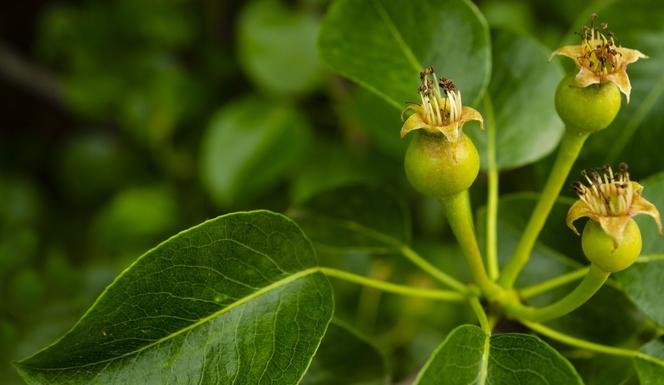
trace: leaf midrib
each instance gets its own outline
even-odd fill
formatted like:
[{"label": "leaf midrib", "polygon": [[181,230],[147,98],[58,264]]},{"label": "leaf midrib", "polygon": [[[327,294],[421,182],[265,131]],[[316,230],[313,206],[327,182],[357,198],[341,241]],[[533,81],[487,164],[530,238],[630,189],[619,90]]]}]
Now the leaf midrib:
[{"label": "leaf midrib", "polygon": [[413,52],[407,44],[382,3],[378,0],[373,0],[372,2],[381,19],[384,23],[398,46],[406,58],[411,64],[416,72],[420,72],[423,68]]},{"label": "leaf midrib", "polygon": [[17,364],[24,368],[45,371],[63,371],[88,367],[108,363],[134,355],[174,338],[181,334],[194,329],[238,307],[275,289],[286,285],[306,276],[319,272],[320,268],[316,266],[295,273],[264,287],[213,313],[182,329],[161,338],[136,350],[114,357],[99,361],[76,366],[57,368],[47,368],[37,367],[18,362]]}]

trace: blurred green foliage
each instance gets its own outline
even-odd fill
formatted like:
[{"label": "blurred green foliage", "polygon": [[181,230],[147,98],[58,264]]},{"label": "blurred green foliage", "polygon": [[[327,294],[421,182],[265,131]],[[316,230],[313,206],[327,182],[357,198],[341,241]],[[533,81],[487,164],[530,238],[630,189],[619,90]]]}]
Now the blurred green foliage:
[{"label": "blurred green foliage", "polygon": [[[406,185],[401,166],[405,143],[399,139],[399,111],[373,94],[333,75],[318,59],[317,34],[330,0],[193,1],[189,0],[88,0],[49,3],[31,10],[34,22],[19,32],[33,37],[24,55],[59,81],[62,90],[57,108],[37,97],[19,108],[3,112],[26,126],[0,128],[0,383],[10,385],[21,383],[7,362],[25,355],[62,333],[126,264],[168,236],[210,217],[241,209],[264,208],[281,211],[321,201],[319,193],[360,181],[388,187],[412,208],[414,246],[451,274],[466,275],[458,250],[440,220],[439,205],[414,194]],[[501,193],[538,189],[549,169],[550,157],[533,162],[554,149],[561,125],[549,108],[533,102],[531,92],[546,93],[562,73],[557,64],[546,66],[546,53],[571,38],[571,31],[594,10],[602,12],[604,2],[560,1],[485,0],[476,2],[492,29],[495,73],[489,88],[496,95],[497,121],[511,128],[498,141],[516,149],[497,153],[502,166]],[[403,378],[418,367],[453,326],[468,319],[467,309],[452,305],[436,305],[435,311],[424,301],[385,296],[354,286],[338,284],[337,315],[375,338],[390,359],[394,378]],[[610,137],[600,136],[590,142],[582,164],[594,166],[626,156],[647,175],[664,169],[662,157],[638,157],[641,146],[652,149],[662,143],[662,87],[654,94],[648,84],[661,79],[661,56],[636,69],[631,117],[648,97],[654,99],[640,121],[630,123],[627,114],[616,122],[633,130],[621,139],[621,148],[612,150]],[[387,250],[376,257],[359,250],[341,250],[320,259],[356,272],[426,287],[434,283]],[[605,14],[628,40],[653,56],[662,49],[662,9],[653,14],[646,6],[614,7]],[[521,224],[527,199],[511,198],[500,221],[506,248]],[[555,260],[559,253],[545,240],[530,268],[550,274],[569,269],[575,262]],[[484,200],[485,179],[482,175],[472,191],[478,208]],[[634,308],[620,296],[624,323],[635,322]],[[560,322],[579,334],[598,335],[579,327],[572,318]],[[529,142],[519,142],[520,133],[546,129]],[[536,110],[535,117],[546,120],[541,128],[531,110],[518,110],[525,104]],[[510,56],[512,48],[529,54],[522,57]],[[481,148],[483,133],[473,132]],[[359,211],[371,205],[347,206]],[[57,119],[36,119],[54,113]],[[589,368],[597,363],[580,358]],[[647,14],[654,22],[640,22]],[[372,197],[383,198],[379,188]]]}]

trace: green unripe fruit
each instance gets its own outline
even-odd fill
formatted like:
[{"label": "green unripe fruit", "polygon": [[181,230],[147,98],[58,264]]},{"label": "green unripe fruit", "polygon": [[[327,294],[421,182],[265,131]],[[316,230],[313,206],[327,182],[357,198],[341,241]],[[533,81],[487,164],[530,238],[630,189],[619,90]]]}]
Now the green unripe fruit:
[{"label": "green unripe fruit", "polygon": [[456,194],[468,189],[475,180],[479,172],[480,160],[478,152],[471,139],[463,133],[454,145],[441,135],[434,135],[422,132],[414,132],[405,156],[405,169],[407,177],[413,187],[418,191],[426,195],[440,198]]},{"label": "green unripe fruit", "polygon": [[583,88],[577,87],[575,83],[575,75],[570,75],[561,80],[557,88],[555,98],[555,104],[558,114],[569,129],[582,134],[589,134],[604,129],[610,125],[620,110],[621,102],[621,95],[617,86],[611,82],[596,84]]},{"label": "green unripe fruit", "polygon": [[625,269],[633,264],[640,254],[642,247],[642,240],[640,231],[638,226],[634,220],[630,219],[625,228],[622,242],[616,247],[613,239],[601,228],[600,224],[590,219],[585,225],[582,236],[582,248],[587,258],[593,263],[606,272],[617,272]]}]

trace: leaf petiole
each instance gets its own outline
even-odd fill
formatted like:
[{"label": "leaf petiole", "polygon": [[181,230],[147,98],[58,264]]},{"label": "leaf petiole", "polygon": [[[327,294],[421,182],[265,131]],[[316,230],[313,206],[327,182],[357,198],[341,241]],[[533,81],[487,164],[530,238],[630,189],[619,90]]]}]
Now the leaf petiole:
[{"label": "leaf petiole", "polygon": [[524,321],[520,321],[526,326],[532,330],[542,335],[565,344],[587,350],[610,355],[628,357],[637,357],[648,361],[657,363],[664,366],[664,361],[660,359],[636,350],[625,349],[604,345],[573,337],[550,328],[536,322]]},{"label": "leaf petiole", "polygon": [[467,286],[439,269],[429,262],[407,245],[399,245],[399,251],[403,256],[425,272],[442,283],[455,290],[462,293],[468,293],[469,291]]},{"label": "leaf petiole", "polygon": [[487,335],[491,335],[492,328],[491,323],[488,318],[486,313],[479,300],[477,297],[472,297],[469,302],[474,312],[478,319],[481,328],[485,333]]},{"label": "leaf petiole", "polygon": [[332,277],[370,287],[378,289],[390,293],[414,297],[424,298],[454,302],[465,302],[468,297],[458,292],[433,289],[418,288],[379,280],[337,269],[325,267],[319,267],[318,270],[327,276]]},{"label": "leaf petiole", "polygon": [[532,286],[524,288],[519,290],[520,297],[523,299],[531,298],[551,290],[582,278],[588,273],[590,267],[585,267],[553,278]]}]

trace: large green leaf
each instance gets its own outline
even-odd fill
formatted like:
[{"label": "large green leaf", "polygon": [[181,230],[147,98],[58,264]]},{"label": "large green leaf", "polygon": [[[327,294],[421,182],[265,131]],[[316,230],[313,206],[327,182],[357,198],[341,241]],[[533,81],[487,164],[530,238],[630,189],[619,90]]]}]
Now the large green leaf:
[{"label": "large green leaf", "polygon": [[[557,145],[563,131],[563,125],[554,109],[554,97],[557,84],[564,75],[559,62],[546,63],[550,51],[531,38],[503,30],[498,30],[493,32],[493,61],[491,82],[488,89],[495,114],[496,136],[496,162],[499,169],[512,168],[536,161],[551,152]],[[481,153],[483,167],[487,167],[486,154],[486,135],[475,129],[467,129],[467,133],[472,136]]]},{"label": "large green leaf", "polygon": [[209,383],[264,384],[269,383],[298,384],[308,366],[325,332],[333,311],[333,301],[328,280],[317,270],[315,253],[310,243],[298,227],[284,216],[266,210],[225,215],[180,233],[143,255],[113,282],[72,329],[52,345],[16,365],[29,384],[192,384]]},{"label": "large green leaf", "polygon": [[[617,41],[626,47],[637,49],[650,57],[628,66],[628,73],[633,88],[629,105],[624,103],[618,116],[610,127],[590,137],[584,149],[582,163],[585,167],[625,161],[642,176],[661,171],[664,167],[664,157],[658,156],[661,150],[661,144],[664,140],[664,132],[661,128],[664,124],[664,71],[664,46],[661,42],[664,38],[664,4],[654,0],[621,0],[606,2],[608,6],[597,10],[602,20],[608,22],[610,30],[615,32]],[[574,36],[570,42],[578,43],[578,36]],[[576,29],[580,31],[580,24]]]},{"label": "large green leaf", "polygon": [[239,57],[244,70],[258,86],[274,93],[298,93],[310,90],[320,78],[320,66],[316,50],[316,42],[319,26],[319,19],[301,10],[291,9],[278,0],[254,0],[245,7],[240,15],[237,29]]},{"label": "large green leaf", "polygon": [[290,212],[290,216],[296,219],[319,250],[332,251],[357,251],[379,253],[394,252],[397,244],[409,242],[411,234],[410,217],[407,206],[397,193],[383,187],[368,185],[351,185],[324,192],[313,197]]},{"label": "large green leaf", "polygon": [[[658,234],[656,226],[651,218],[646,216],[640,216],[635,218],[642,232],[643,244],[642,257],[630,268],[616,275],[628,297],[645,313],[660,325],[664,325],[664,303],[661,293],[662,276],[664,278],[664,239]],[[643,196],[657,206],[660,210],[664,209],[664,172],[643,181],[644,188]]]},{"label": "large green leaf", "polygon": [[334,320],[330,325],[319,349],[310,367],[300,385],[385,385],[389,377],[384,356],[375,347],[356,331],[339,321]]},{"label": "large green leaf", "polygon": [[252,97],[226,106],[213,116],[202,141],[200,164],[202,182],[213,200],[219,207],[228,207],[246,203],[278,182],[302,160],[310,139],[310,128],[308,123],[298,111],[288,106]]},{"label": "large green leaf", "polygon": [[470,325],[463,325],[451,332],[446,339],[432,355],[420,373],[415,383],[417,385],[461,385],[474,384],[511,385],[518,384],[539,385],[565,385],[582,384],[582,381],[571,364],[554,349],[535,336],[511,333],[488,336],[480,328]]},{"label": "large green leaf", "polygon": [[464,96],[466,103],[472,104],[478,101],[488,83],[490,71],[490,54],[488,29],[485,21],[474,5],[464,0],[405,1],[393,0],[338,0],[331,7],[321,27],[319,38],[319,50],[322,60],[337,72],[374,92],[398,109],[403,108],[405,102],[417,100],[418,72],[428,65],[434,66],[438,73],[454,80]]},{"label": "large green leaf", "polygon": [[642,385],[664,385],[664,342],[660,337],[660,339],[652,341],[642,347],[641,352],[645,354],[642,356],[638,356],[635,360],[635,366]]}]

